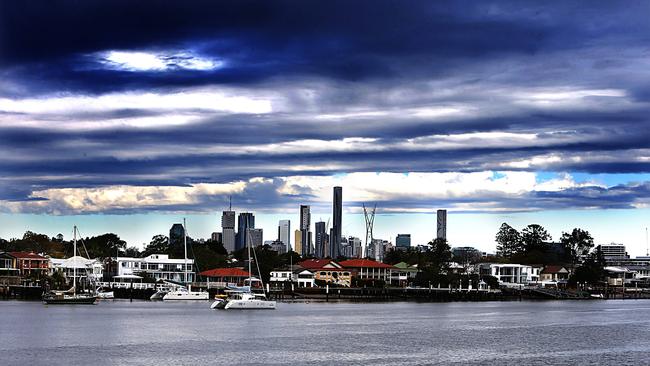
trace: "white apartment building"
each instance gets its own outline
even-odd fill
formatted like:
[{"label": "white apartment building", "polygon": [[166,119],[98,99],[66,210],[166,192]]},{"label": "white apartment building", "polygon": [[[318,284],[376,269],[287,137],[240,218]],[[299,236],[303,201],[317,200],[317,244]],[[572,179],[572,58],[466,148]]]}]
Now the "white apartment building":
[{"label": "white apartment building", "polygon": [[178,282],[195,282],[194,259],[187,259],[187,281],[185,279],[185,259],[170,259],[168,255],[164,254],[153,254],[144,258],[122,257],[117,258],[117,276],[130,275],[139,275],[146,274],[157,280],[169,280]]},{"label": "white apartment building", "polygon": [[540,268],[534,267],[527,265],[503,263],[482,263],[477,265],[479,270],[480,275],[490,275],[496,277],[500,284],[509,285],[524,285],[533,282],[538,282],[540,277]]}]

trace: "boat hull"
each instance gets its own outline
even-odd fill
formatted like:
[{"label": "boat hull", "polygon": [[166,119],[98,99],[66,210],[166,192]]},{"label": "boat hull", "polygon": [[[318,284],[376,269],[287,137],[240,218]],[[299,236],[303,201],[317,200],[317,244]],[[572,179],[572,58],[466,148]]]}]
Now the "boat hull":
[{"label": "boat hull", "polygon": [[255,299],[253,300],[229,300],[222,309],[229,310],[237,309],[242,310],[265,310],[263,309],[271,310],[276,308],[276,301],[260,300]]},{"label": "boat hull", "polygon": [[92,305],[96,304],[97,297],[66,297],[62,298],[44,298],[43,300],[45,304],[50,305]]},{"label": "boat hull", "polygon": [[171,300],[209,300],[209,292],[177,292],[173,291],[164,295],[162,299],[166,301]]}]

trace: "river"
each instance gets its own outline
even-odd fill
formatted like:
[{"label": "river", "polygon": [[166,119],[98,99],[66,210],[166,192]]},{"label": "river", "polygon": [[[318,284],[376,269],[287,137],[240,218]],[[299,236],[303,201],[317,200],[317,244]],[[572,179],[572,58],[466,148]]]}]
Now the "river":
[{"label": "river", "polygon": [[209,365],[223,363],[234,365],[291,364],[327,365],[464,364],[536,365],[581,364],[647,364],[650,351],[650,300],[539,301],[503,302],[427,303],[401,302],[381,303],[280,303],[275,311],[222,311],[209,309],[209,302],[155,302],[114,300],[101,302],[94,306],[45,306],[39,302],[0,301],[0,365]]}]

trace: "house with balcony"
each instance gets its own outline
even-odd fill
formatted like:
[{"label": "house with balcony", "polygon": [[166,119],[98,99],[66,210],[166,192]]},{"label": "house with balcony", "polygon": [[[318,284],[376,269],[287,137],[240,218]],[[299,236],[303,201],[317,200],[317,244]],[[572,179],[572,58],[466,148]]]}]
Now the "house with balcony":
[{"label": "house with balcony", "polygon": [[48,274],[49,268],[49,258],[43,256],[32,252],[8,252],[9,255],[15,259],[15,265],[18,270],[21,277],[26,278]]},{"label": "house with balcony", "polygon": [[361,280],[380,280],[387,284],[391,282],[392,274],[396,267],[384,263],[369,259],[351,259],[338,263],[344,268],[350,270],[352,277],[355,277]]},{"label": "house with balcony", "polygon": [[391,274],[391,279],[390,284],[393,286],[397,286],[404,287],[414,280],[417,275],[419,271],[417,265],[410,265],[404,262],[401,262],[393,265],[394,269]]},{"label": "house with balcony", "polygon": [[20,272],[17,266],[16,262],[17,262],[16,258],[5,252],[0,252],[0,285],[20,285]]},{"label": "house with balcony", "polygon": [[540,281],[544,283],[545,282],[556,282],[567,281],[570,275],[570,271],[566,267],[559,265],[548,265],[544,266],[540,273]]},{"label": "house with balcony", "polygon": [[309,259],[298,263],[303,268],[311,270],[314,274],[314,282],[324,282],[325,284],[329,284],[350,287],[351,283],[351,271],[335,261],[328,259]]},{"label": "house with balcony", "polygon": [[[168,280],[182,283],[195,281],[194,264],[194,259],[172,259],[166,254],[152,254],[144,258],[124,257],[116,257],[115,262],[116,272],[112,272],[113,276],[135,275],[151,277],[156,280]],[[187,272],[187,279],[184,277]]]},{"label": "house with balcony", "polygon": [[528,265],[505,263],[481,263],[477,265],[479,274],[481,276],[492,276],[498,279],[500,285],[508,287],[518,287],[538,282],[540,279],[540,268]]}]

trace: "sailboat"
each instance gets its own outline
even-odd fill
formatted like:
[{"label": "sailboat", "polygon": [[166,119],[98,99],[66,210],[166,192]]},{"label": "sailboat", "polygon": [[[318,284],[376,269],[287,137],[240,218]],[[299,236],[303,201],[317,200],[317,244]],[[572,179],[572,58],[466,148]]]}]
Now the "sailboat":
[{"label": "sailboat", "polygon": [[[77,288],[76,284],[77,280],[76,271],[76,264],[73,267],[73,287],[66,291],[51,291],[43,295],[43,301],[47,304],[85,304],[90,305],[95,304],[97,298],[94,294],[84,293],[77,293]],[[77,252],[77,241],[76,236],[78,231],[75,224],[73,236],[74,247],[73,257]]]},{"label": "sailboat", "polygon": [[[255,309],[276,309],[276,301],[268,300],[265,294],[260,294],[252,292],[251,284],[253,280],[252,276],[251,255],[250,235],[247,235],[248,259],[248,267],[249,272],[248,285],[241,288],[235,288],[228,290],[229,296],[225,299],[217,298],[211,305],[211,309],[225,309],[223,310],[234,309],[250,310]],[[264,288],[263,283],[261,288]]]},{"label": "sailboat", "polygon": [[[162,298],[164,300],[209,300],[209,293],[206,291],[192,291],[191,286],[188,284],[187,288],[179,288],[169,292],[165,294]],[[185,219],[183,219],[184,241],[184,279],[186,283],[188,278],[187,265],[187,237],[186,224]]]}]

